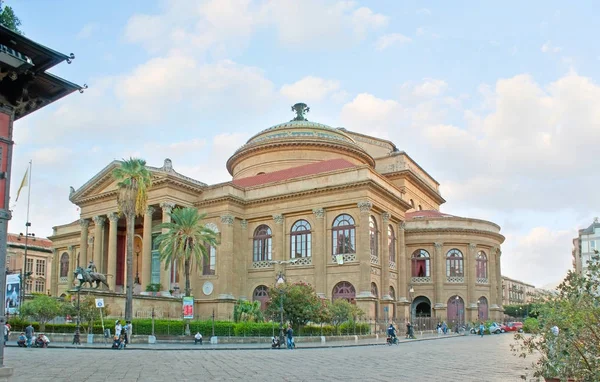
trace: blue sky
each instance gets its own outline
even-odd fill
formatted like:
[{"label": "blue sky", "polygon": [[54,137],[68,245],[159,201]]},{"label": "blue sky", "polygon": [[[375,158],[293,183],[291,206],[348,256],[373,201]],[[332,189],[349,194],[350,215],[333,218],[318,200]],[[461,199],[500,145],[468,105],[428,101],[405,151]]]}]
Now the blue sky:
[{"label": "blue sky", "polygon": [[[598,161],[593,154],[600,141],[600,88],[598,84],[600,53],[594,39],[599,30],[593,1],[582,1],[567,5],[559,1],[502,2],[350,1],[234,0],[206,1],[51,1],[7,1],[21,19],[26,36],[62,52],[77,55],[72,65],[62,64],[51,71],[72,81],[91,86],[84,94],[75,94],[16,123],[13,196],[29,159],[34,161],[31,208],[33,229],[39,235],[50,235],[52,226],[77,219],[78,211],[68,200],[69,185],[77,188],[112,160],[135,154],[158,166],[169,156],[178,171],[208,183],[230,180],[224,164],[233,151],[258,131],[291,118],[290,105],[301,100],[312,106],[308,119],[393,140],[401,150],[405,150],[442,184],[441,192],[448,201],[442,208],[443,212],[491,220],[501,225],[507,238],[503,248],[503,274],[540,286],[560,280],[570,265],[571,238],[598,215]],[[24,230],[26,198],[15,202],[11,233]]]}]

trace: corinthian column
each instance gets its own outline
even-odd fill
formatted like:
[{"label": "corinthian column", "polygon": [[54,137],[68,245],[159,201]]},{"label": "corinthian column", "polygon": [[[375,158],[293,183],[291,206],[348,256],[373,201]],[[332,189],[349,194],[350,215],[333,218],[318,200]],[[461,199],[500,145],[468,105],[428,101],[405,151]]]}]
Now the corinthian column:
[{"label": "corinthian column", "polygon": [[398,286],[397,295],[399,296],[398,301],[401,302],[408,303],[407,295],[408,289],[407,279],[411,268],[410,263],[407,259],[405,243],[405,231],[406,223],[401,221],[398,227],[397,245],[398,255],[398,261],[397,265],[398,275]]},{"label": "corinthian column", "polygon": [[[171,264],[161,264],[160,271],[160,281],[163,287],[163,290],[167,291],[171,289]],[[162,224],[171,222],[171,218],[170,214],[175,206],[175,203],[169,202],[164,202],[159,205],[162,209]],[[169,231],[163,228],[162,233]]]},{"label": "corinthian column", "polygon": [[217,295],[219,299],[228,299],[233,300],[233,286],[234,264],[233,258],[234,254],[234,229],[233,225],[235,220],[234,216],[226,214],[221,216],[222,229],[221,234],[221,243],[219,246],[219,252],[217,268],[219,271],[218,287],[217,291],[221,292]]},{"label": "corinthian column", "polygon": [[285,259],[284,252],[285,247],[283,243],[284,243],[284,216],[281,214],[277,214],[272,216],[275,223],[275,226],[273,238],[273,260],[278,260],[280,261]]},{"label": "corinthian column", "polygon": [[357,244],[356,253],[359,264],[360,273],[359,280],[359,293],[358,297],[371,297],[371,274],[370,251],[369,228],[369,218],[372,205],[371,201],[364,201],[357,204],[360,211],[359,220],[359,224],[357,228]]},{"label": "corinthian column", "polygon": [[114,292],[116,288],[117,250],[117,239],[118,227],[119,215],[113,212],[108,215],[109,223],[109,233],[108,250],[107,269],[109,289]]},{"label": "corinthian column", "polygon": [[104,223],[107,219],[103,216],[94,216],[93,219],[95,225],[94,228],[94,234],[93,259],[96,265],[99,272],[104,273],[105,271],[104,266],[103,255],[104,233]]},{"label": "corinthian column", "polygon": [[499,284],[501,289],[501,277],[499,280],[497,277],[497,258],[496,254],[497,248],[492,248],[490,252],[490,258],[488,262],[489,270],[489,283],[490,293],[488,303],[488,307],[489,309],[497,307],[497,295],[496,297],[497,291],[497,284]]},{"label": "corinthian column", "polygon": [[502,287],[501,264],[501,257],[502,251],[498,247],[496,251],[496,256],[495,260],[496,264],[496,301],[495,301],[497,306],[500,307],[502,306]]},{"label": "corinthian column", "polygon": [[[442,309],[447,305],[443,300],[443,294],[445,274],[445,257],[443,251],[443,243],[434,243],[434,254],[435,266],[434,270],[435,304],[435,310]],[[443,317],[438,314],[435,315],[439,318]]]},{"label": "corinthian column", "polygon": [[151,283],[151,274],[152,252],[152,228],[153,214],[155,210],[153,206],[148,206],[144,214],[143,227],[142,269],[141,272],[141,281],[142,287]]},{"label": "corinthian column", "polygon": [[68,273],[68,289],[72,288],[73,287],[74,275],[74,271],[76,267],[76,254],[75,247],[71,245],[72,246],[68,246],[68,250],[70,262],[69,261],[70,265]]},{"label": "corinthian column", "polygon": [[465,272],[467,285],[467,306],[471,309],[476,309],[477,307],[476,300],[477,302],[477,297],[475,292],[476,280],[476,261],[477,251],[476,244],[470,243],[468,247],[465,264],[467,271]]},{"label": "corinthian column", "polygon": [[312,210],[315,217],[315,226],[313,232],[314,232],[311,236],[311,254],[314,267],[315,283],[315,287],[317,295],[322,298],[326,298],[327,292],[327,265],[329,256],[327,256],[324,246],[325,241],[326,238],[324,230],[324,224],[325,210],[322,208],[317,208]]},{"label": "corinthian column", "polygon": [[244,300],[248,299],[248,296],[252,296],[252,291],[247,291],[247,287],[248,271],[247,273],[248,266],[252,259],[251,257],[251,250],[250,241],[248,237],[248,221],[244,219],[240,220],[241,234],[240,241],[238,242],[240,247],[241,256],[238,255],[236,261],[237,268],[240,281],[239,299]]},{"label": "corinthian column", "polygon": [[[380,231],[381,233],[381,245],[378,247],[381,248],[380,262],[382,271],[382,275],[381,294],[383,300],[393,300],[389,294],[390,282],[390,266],[389,245],[388,226],[391,215],[387,212],[385,212],[381,215],[382,219],[382,226]],[[394,310],[390,310],[391,313]]]},{"label": "corinthian column", "polygon": [[80,239],[80,256],[79,261],[75,266],[80,266],[84,268],[87,266],[87,259],[88,241],[89,219],[80,219],[81,232]]}]

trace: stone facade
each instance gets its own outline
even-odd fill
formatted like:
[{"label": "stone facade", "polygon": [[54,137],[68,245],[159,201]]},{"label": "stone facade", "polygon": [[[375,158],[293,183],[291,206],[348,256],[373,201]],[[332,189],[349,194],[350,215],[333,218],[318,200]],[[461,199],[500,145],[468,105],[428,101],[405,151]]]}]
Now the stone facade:
[{"label": "stone facade", "polygon": [[[27,244],[24,235],[14,234],[9,233],[7,239],[7,256],[6,265],[7,273],[22,273],[31,272],[30,276],[26,279],[24,287],[26,294],[33,293],[48,293],[51,289],[51,281],[55,274],[55,268],[56,264],[53,262],[54,254],[52,248],[52,242],[45,238],[34,237],[28,237]],[[25,256],[25,247],[27,247],[27,267],[24,266]]]},{"label": "stone facade", "polygon": [[[266,287],[274,285],[277,274],[284,274],[287,282],[305,281],[313,285],[322,298],[346,298],[366,311],[368,317],[407,319],[415,315],[470,320],[481,317],[499,318],[501,314],[500,247],[504,239],[497,225],[484,221],[439,214],[439,206],[445,202],[439,192],[439,184],[403,151],[398,150],[392,142],[298,119],[261,131],[234,153],[226,163],[233,181],[209,185],[177,173],[168,158],[161,168],[151,167],[153,186],[149,191],[148,212],[136,221],[134,277],[139,283],[134,289],[139,294],[149,283],[160,283],[165,294],[176,294],[184,281],[177,271],[178,265],[160,266],[154,245],[159,223],[168,221],[171,208],[192,206],[207,214],[206,222],[220,237],[219,247],[210,250],[211,256],[193,272],[191,283],[196,305],[223,318],[229,317],[236,299],[260,300],[264,305]],[[112,292],[122,293],[125,276],[125,221],[116,214],[116,186],[110,174],[121,163],[115,160],[77,190],[72,189],[69,199],[81,209],[81,220],[55,228],[51,238],[58,257],[65,253],[69,256],[69,276],[57,280],[52,292],[60,296],[73,285],[72,269],[78,265],[84,266],[92,259],[100,271],[107,273]],[[429,253],[427,276],[419,274],[424,263],[411,257],[421,249]],[[485,253],[485,264],[476,260],[479,253]],[[446,260],[448,253],[461,257]],[[455,268],[446,275],[447,265]]]},{"label": "stone facade", "polygon": [[506,277],[507,276],[502,276],[502,290],[503,292],[502,297],[503,305],[514,305],[527,304],[533,301],[538,293],[534,285],[528,284],[524,282]]}]

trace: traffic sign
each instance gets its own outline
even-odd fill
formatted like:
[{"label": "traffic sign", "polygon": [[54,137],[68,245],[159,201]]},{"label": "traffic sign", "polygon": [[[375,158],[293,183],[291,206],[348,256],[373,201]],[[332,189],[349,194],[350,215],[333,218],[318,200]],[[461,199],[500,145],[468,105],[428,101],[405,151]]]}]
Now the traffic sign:
[{"label": "traffic sign", "polygon": [[102,308],[104,307],[104,303],[103,299],[95,299],[95,304],[97,308]]}]

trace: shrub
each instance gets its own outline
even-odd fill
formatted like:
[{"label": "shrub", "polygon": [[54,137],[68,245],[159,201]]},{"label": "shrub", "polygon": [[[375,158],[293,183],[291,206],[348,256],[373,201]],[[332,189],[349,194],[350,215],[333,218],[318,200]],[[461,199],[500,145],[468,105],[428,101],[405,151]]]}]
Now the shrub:
[{"label": "shrub", "polygon": [[538,333],[539,329],[539,323],[537,319],[531,317],[526,319],[525,320],[523,324],[523,331],[526,333]]}]

